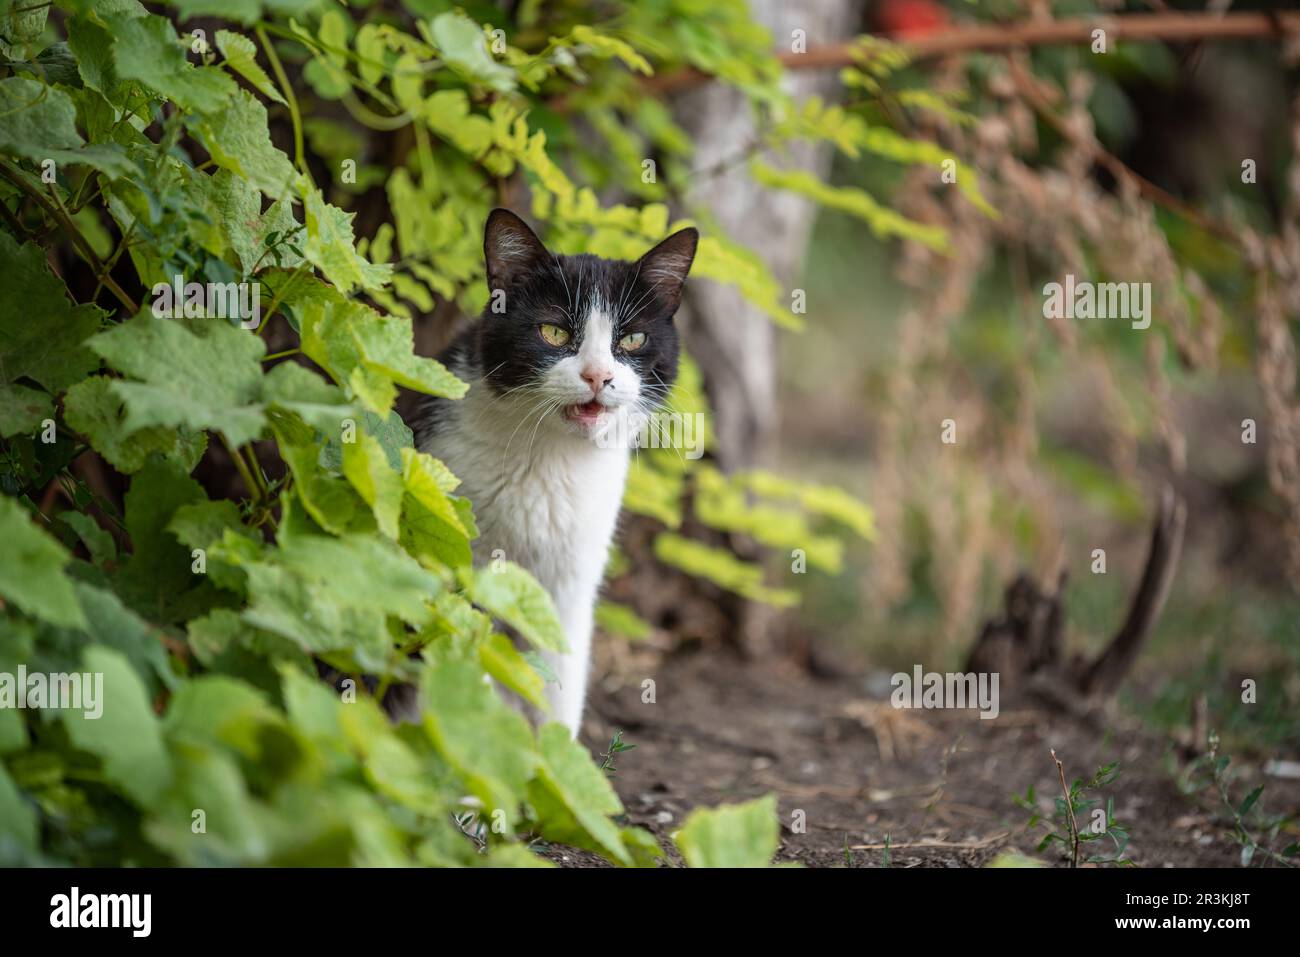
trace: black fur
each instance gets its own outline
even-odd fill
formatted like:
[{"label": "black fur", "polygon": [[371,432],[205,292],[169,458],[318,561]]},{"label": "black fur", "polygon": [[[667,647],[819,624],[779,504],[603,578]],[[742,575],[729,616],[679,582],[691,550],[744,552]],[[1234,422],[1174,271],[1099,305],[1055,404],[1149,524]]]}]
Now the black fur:
[{"label": "black fur", "polygon": [[[457,337],[439,359],[459,374],[485,378],[491,390],[499,394],[531,382],[562,357],[577,352],[586,334],[586,318],[594,296],[610,310],[614,318],[612,349],[615,357],[636,369],[646,391],[662,400],[676,379],[680,345],[673,317],[680,303],[682,286],[694,256],[698,234],[690,228],[674,233],[635,262],[603,259],[592,255],[563,256],[551,254],[523,221],[505,209],[495,209],[487,220],[484,245],[490,296],[480,319]],[[420,434],[434,433],[450,411],[448,400],[436,399],[426,403]],[[545,342],[538,328],[547,323],[569,331],[571,340],[560,348]],[[645,345],[633,352],[620,351],[618,342],[635,331],[647,334]]]}]

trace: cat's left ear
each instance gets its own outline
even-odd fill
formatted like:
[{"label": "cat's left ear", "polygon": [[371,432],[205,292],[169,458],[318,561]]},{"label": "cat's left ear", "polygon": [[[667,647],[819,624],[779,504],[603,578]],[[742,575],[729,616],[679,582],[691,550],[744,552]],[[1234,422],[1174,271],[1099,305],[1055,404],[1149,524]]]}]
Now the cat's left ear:
[{"label": "cat's left ear", "polygon": [[642,256],[639,262],[640,275],[646,278],[660,290],[674,313],[680,304],[682,289],[694,259],[699,235],[696,229],[687,227],[671,235]]}]

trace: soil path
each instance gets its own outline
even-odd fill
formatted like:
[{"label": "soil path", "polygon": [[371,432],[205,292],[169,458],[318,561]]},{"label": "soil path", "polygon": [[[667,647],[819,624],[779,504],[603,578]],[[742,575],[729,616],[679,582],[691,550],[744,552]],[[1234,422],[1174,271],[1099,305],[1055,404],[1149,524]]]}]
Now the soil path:
[{"label": "soil path", "polygon": [[[1055,748],[1070,779],[1090,776],[1100,765],[1121,760],[1121,775],[1101,796],[1114,799],[1114,816],[1132,830],[1128,856],[1140,866],[1238,866],[1241,850],[1226,828],[1226,815],[1209,793],[1180,794],[1170,742],[1124,723],[1100,731],[1037,707],[1006,705],[995,720],[979,720],[977,712],[897,710],[882,696],[869,696],[864,679],[814,679],[787,665],[740,661],[723,652],[697,652],[672,656],[607,678],[592,689],[583,740],[596,755],[606,750],[612,733],[620,729],[635,749],[617,756],[614,782],[632,823],[651,829],[670,852],[669,864],[679,865],[670,837],[692,808],[777,793],[782,825],[779,859],[815,866],[982,866],[1009,848],[1058,864],[1054,852],[1034,853],[1043,827],[1025,828],[1030,814],[1013,802],[1032,785],[1044,819],[1061,785],[1048,749]],[[583,852],[555,846],[547,856],[566,866],[597,866],[604,862]],[[1273,799],[1300,806],[1300,784],[1269,781]],[[655,703],[643,703],[643,680],[654,679]]]}]

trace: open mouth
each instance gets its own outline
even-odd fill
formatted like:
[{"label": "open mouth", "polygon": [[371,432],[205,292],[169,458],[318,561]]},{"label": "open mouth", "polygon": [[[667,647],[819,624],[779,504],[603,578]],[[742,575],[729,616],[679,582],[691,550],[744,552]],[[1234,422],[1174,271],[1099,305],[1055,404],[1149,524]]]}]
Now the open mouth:
[{"label": "open mouth", "polygon": [[598,422],[602,414],[606,411],[606,407],[596,400],[592,400],[585,403],[567,406],[565,410],[565,417],[572,421],[587,425],[591,425]]}]

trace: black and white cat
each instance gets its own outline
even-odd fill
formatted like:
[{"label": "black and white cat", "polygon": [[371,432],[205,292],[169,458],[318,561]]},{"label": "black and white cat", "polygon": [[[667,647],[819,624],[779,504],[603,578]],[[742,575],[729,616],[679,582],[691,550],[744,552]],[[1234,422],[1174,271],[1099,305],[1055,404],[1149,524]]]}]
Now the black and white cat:
[{"label": "black and white cat", "polygon": [[594,608],[622,500],[629,463],[628,443],[611,437],[630,415],[647,415],[661,403],[676,378],[680,341],[673,321],[695,253],[698,233],[689,228],[676,232],[634,262],[551,254],[524,222],[508,210],[495,209],[487,220],[484,243],[490,300],[479,321],[464,331],[440,358],[471,387],[462,400],[430,399],[417,434],[417,447],[441,459],[463,482],[458,491],[471,499],[481,536],[473,543],[476,563],[503,557],[528,569],[551,594],[567,639],[568,654],[543,654],[559,681],[546,686],[552,714],[577,736],[586,693]]}]

